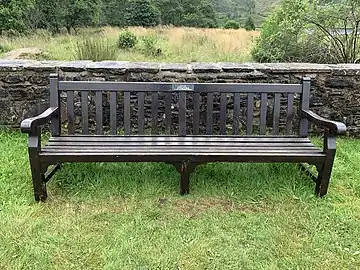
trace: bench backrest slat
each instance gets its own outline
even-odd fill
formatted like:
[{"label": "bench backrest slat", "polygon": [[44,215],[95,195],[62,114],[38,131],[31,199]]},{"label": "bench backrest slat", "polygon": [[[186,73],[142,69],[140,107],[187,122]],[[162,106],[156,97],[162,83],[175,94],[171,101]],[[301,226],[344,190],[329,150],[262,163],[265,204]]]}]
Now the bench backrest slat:
[{"label": "bench backrest slat", "polygon": [[260,103],[261,101],[260,110],[260,129],[259,131],[260,135],[265,135],[266,133],[266,123],[267,117],[268,97],[267,93],[261,93],[261,98]]},{"label": "bench backrest slat", "polygon": [[82,123],[82,132],[84,135],[88,135],[89,133],[89,125],[88,108],[88,91],[82,91],[81,94],[81,105]]},{"label": "bench backrest slat", "polygon": [[96,92],[95,96],[96,116],[96,135],[102,135],[103,133],[103,99],[102,92]]},{"label": "bench backrest slat", "polygon": [[[98,135],[108,134],[115,135],[123,131],[124,135],[165,134],[183,136],[190,134],[195,135],[241,135],[283,135],[281,134],[307,136],[308,129],[306,120],[297,121],[299,114],[297,110],[309,108],[310,88],[310,79],[305,78],[301,84],[285,84],[211,83],[193,83],[121,82],[76,82],[58,81],[58,77],[53,75],[50,79],[50,105],[61,107],[64,102],[60,99],[66,99],[67,113],[67,129],[69,134],[78,133],[82,128],[82,134],[89,134],[94,133]],[[55,137],[61,133],[60,117],[53,116],[52,123],[52,133]]]},{"label": "bench backrest slat", "polygon": [[207,135],[211,135],[213,132],[213,94],[212,92],[208,92],[207,95],[207,104],[206,121],[206,133]]},{"label": "bench backrest slat", "polygon": [[246,133],[247,135],[251,135],[253,132],[253,123],[254,103],[254,93],[248,93],[247,100],[247,124]]},{"label": "bench backrest slat", "polygon": [[198,135],[201,133],[199,132],[200,126],[200,94],[199,92],[195,92],[193,96],[193,133],[194,135]]},{"label": "bench backrest slat", "polygon": [[70,135],[74,134],[74,91],[68,91],[67,96],[67,109],[68,127],[68,134]]},{"label": "bench backrest slat", "polygon": [[127,92],[124,92],[124,131],[125,135],[130,135],[131,133],[130,128],[131,130],[131,109],[130,105],[131,99],[131,94],[129,91],[125,91]]},{"label": "bench backrest slat", "polygon": [[110,134],[112,135],[116,135],[117,133],[117,96],[117,92],[115,91],[111,91],[110,94]]},{"label": "bench backrest slat", "polygon": [[152,110],[151,108],[152,120],[151,134],[155,134],[154,135],[158,134],[158,92],[152,92]]},{"label": "bench backrest slat", "polygon": [[[310,85],[311,83],[310,78],[305,78],[303,79],[302,90],[302,97],[301,97],[299,110],[303,109],[304,110],[309,110],[310,89]],[[300,122],[300,136],[305,137],[307,137],[308,133],[308,120],[304,118],[302,118]]]},{"label": "bench backrest slat", "polygon": [[144,133],[144,125],[145,121],[144,112],[144,103],[145,93],[143,92],[139,92],[138,95],[138,133],[139,135],[143,135]]},{"label": "bench backrest slat", "polygon": [[273,134],[275,135],[279,135],[279,131],[280,115],[280,104],[281,94],[277,93],[275,93],[274,102],[273,123]]},{"label": "bench backrest slat", "polygon": [[293,93],[289,93],[288,95],[287,106],[287,110],[286,127],[286,133],[287,135],[291,135],[292,133],[292,125],[294,117],[294,109],[293,111],[294,103],[294,95]]},{"label": "bench backrest slat", "polygon": [[[51,74],[50,77],[50,106],[53,107],[60,107],[60,91],[58,91],[59,87],[59,81],[58,74]],[[59,136],[61,133],[61,124],[60,115],[53,115],[51,118],[51,132],[53,136]]]},{"label": "bench backrest slat", "polygon": [[239,135],[240,131],[240,124],[239,120],[240,114],[240,104],[241,100],[240,97],[240,93],[234,93],[233,100],[234,107],[233,112],[233,135]]},{"label": "bench backrest slat", "polygon": [[220,133],[221,135],[225,135],[226,133],[226,119],[227,113],[226,115],[227,109],[227,93],[221,93],[220,106]]},{"label": "bench backrest slat", "polygon": [[179,135],[182,136],[186,136],[186,92],[180,92],[179,95]]},{"label": "bench backrest slat", "polygon": [[169,135],[170,133],[171,135],[171,123],[172,113],[171,109],[172,103],[172,93],[170,92],[166,92],[165,95],[165,134]]}]

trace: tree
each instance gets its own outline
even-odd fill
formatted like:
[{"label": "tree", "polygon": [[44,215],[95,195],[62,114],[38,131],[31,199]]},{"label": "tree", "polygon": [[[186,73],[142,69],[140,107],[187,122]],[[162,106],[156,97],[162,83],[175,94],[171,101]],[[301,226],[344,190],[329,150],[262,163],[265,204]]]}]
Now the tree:
[{"label": "tree", "polygon": [[64,21],[64,25],[70,34],[72,28],[75,32],[78,27],[93,26],[98,24],[100,16],[100,0],[63,0],[64,15],[63,17]]},{"label": "tree", "polygon": [[248,31],[255,30],[255,24],[252,18],[252,17],[249,16],[244,25],[244,28]]},{"label": "tree", "polygon": [[360,28],[360,0],[344,0],[344,1],[327,4],[320,6],[315,4],[312,8],[312,15],[306,16],[306,20],[314,26],[323,36],[334,61],[338,63],[353,63],[359,60],[360,46],[359,42]]},{"label": "tree", "polygon": [[155,9],[151,4],[149,0],[130,0],[127,6],[126,13],[125,17],[127,25],[132,26],[138,26],[149,27],[154,26],[158,24],[158,17],[156,13]]},{"label": "tree", "polygon": [[224,29],[238,29],[240,28],[240,24],[237,22],[233,20],[228,20],[224,26]]},{"label": "tree", "polygon": [[64,18],[66,9],[64,9],[63,2],[58,0],[51,1],[45,0],[36,0],[34,9],[30,16],[30,19],[32,28],[39,28],[46,29],[54,33],[59,33],[61,28],[64,27]]},{"label": "tree", "polygon": [[102,25],[106,25],[117,26],[122,27],[126,25],[125,14],[126,14],[127,0],[102,0],[101,11],[101,20],[100,20]]},{"label": "tree", "polygon": [[184,18],[184,9],[180,2],[179,1],[171,0],[157,0],[153,1],[154,5],[159,12],[160,20],[159,18],[160,24],[167,25],[181,26],[182,22]]},{"label": "tree", "polygon": [[254,60],[262,62],[287,61],[329,63],[355,63],[360,56],[359,38],[360,28],[360,0],[346,0],[338,2],[332,2],[321,5],[317,1],[299,0],[283,0],[280,5],[269,17],[263,25],[260,37],[257,41],[252,53]]},{"label": "tree", "polygon": [[4,31],[10,30],[14,30],[19,32],[23,32],[27,29],[29,25],[28,21],[29,15],[34,7],[34,0],[3,0],[0,6],[0,35]]}]

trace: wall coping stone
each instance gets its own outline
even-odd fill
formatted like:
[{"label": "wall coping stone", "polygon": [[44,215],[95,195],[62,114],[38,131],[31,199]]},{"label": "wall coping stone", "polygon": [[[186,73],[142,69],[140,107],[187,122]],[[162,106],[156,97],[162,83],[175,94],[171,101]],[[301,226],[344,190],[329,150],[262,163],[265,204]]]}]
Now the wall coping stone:
[{"label": "wall coping stone", "polygon": [[197,62],[188,64],[184,63],[168,63],[146,62],[109,61],[96,62],[90,61],[47,61],[25,60],[10,60],[0,59],[0,71],[20,71],[24,69],[38,71],[50,71],[55,72],[58,70],[69,72],[94,71],[107,70],[115,70],[123,72],[146,73],[158,73],[162,71],[167,71],[183,73],[246,73],[250,72],[257,74],[258,72],[277,73],[329,73],[335,75],[347,76],[360,75],[360,64],[324,64],[302,63],[233,63],[226,62],[212,63],[203,63]]}]

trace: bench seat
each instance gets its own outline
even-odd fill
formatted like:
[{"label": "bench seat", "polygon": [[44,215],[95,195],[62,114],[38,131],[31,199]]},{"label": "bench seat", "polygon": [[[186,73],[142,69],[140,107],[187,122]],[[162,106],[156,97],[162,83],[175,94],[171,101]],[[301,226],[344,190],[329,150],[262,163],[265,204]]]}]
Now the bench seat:
[{"label": "bench seat", "polygon": [[315,146],[308,138],[291,137],[251,136],[240,137],[236,136],[187,136],[185,137],[173,136],[95,136],[71,136],[51,137],[46,145],[41,148],[40,158],[49,159],[53,162],[80,161],[86,162],[93,161],[154,161],[173,162],[179,162],[186,159],[197,162],[235,161],[282,162],[307,162],[311,163],[325,157],[323,151]]}]

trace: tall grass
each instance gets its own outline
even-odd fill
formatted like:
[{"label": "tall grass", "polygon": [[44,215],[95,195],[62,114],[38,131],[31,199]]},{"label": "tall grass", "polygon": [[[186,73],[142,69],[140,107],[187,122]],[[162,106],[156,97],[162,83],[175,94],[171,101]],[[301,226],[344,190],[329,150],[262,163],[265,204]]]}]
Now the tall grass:
[{"label": "tall grass", "polygon": [[[260,34],[256,31],[252,31],[248,32],[243,29],[234,30],[232,29],[207,29],[164,27],[147,28],[137,27],[128,28],[141,40],[145,37],[153,36],[156,37],[156,51],[161,51],[161,55],[158,53],[144,53],[142,41],[139,47],[131,50],[119,50],[115,57],[115,49],[112,45],[112,42],[115,46],[122,29],[114,27],[105,27],[103,28],[95,28],[81,29],[78,35],[63,34],[55,36],[49,35],[42,31],[35,31],[33,35],[10,38],[4,36],[0,36],[0,43],[13,49],[29,47],[35,47],[40,49],[47,54],[50,58],[55,60],[96,59],[104,59],[108,60],[113,59],[127,61],[148,61],[171,62],[191,62],[195,61],[206,62],[219,62],[223,61],[242,62],[251,60],[250,52],[253,45],[253,38]],[[97,57],[100,52],[107,57]]]},{"label": "tall grass", "polygon": [[80,60],[105,61],[103,60],[117,60],[118,51],[116,46],[110,39],[104,38],[100,38],[89,36],[83,36],[82,39],[76,42],[75,51],[75,59]]}]

